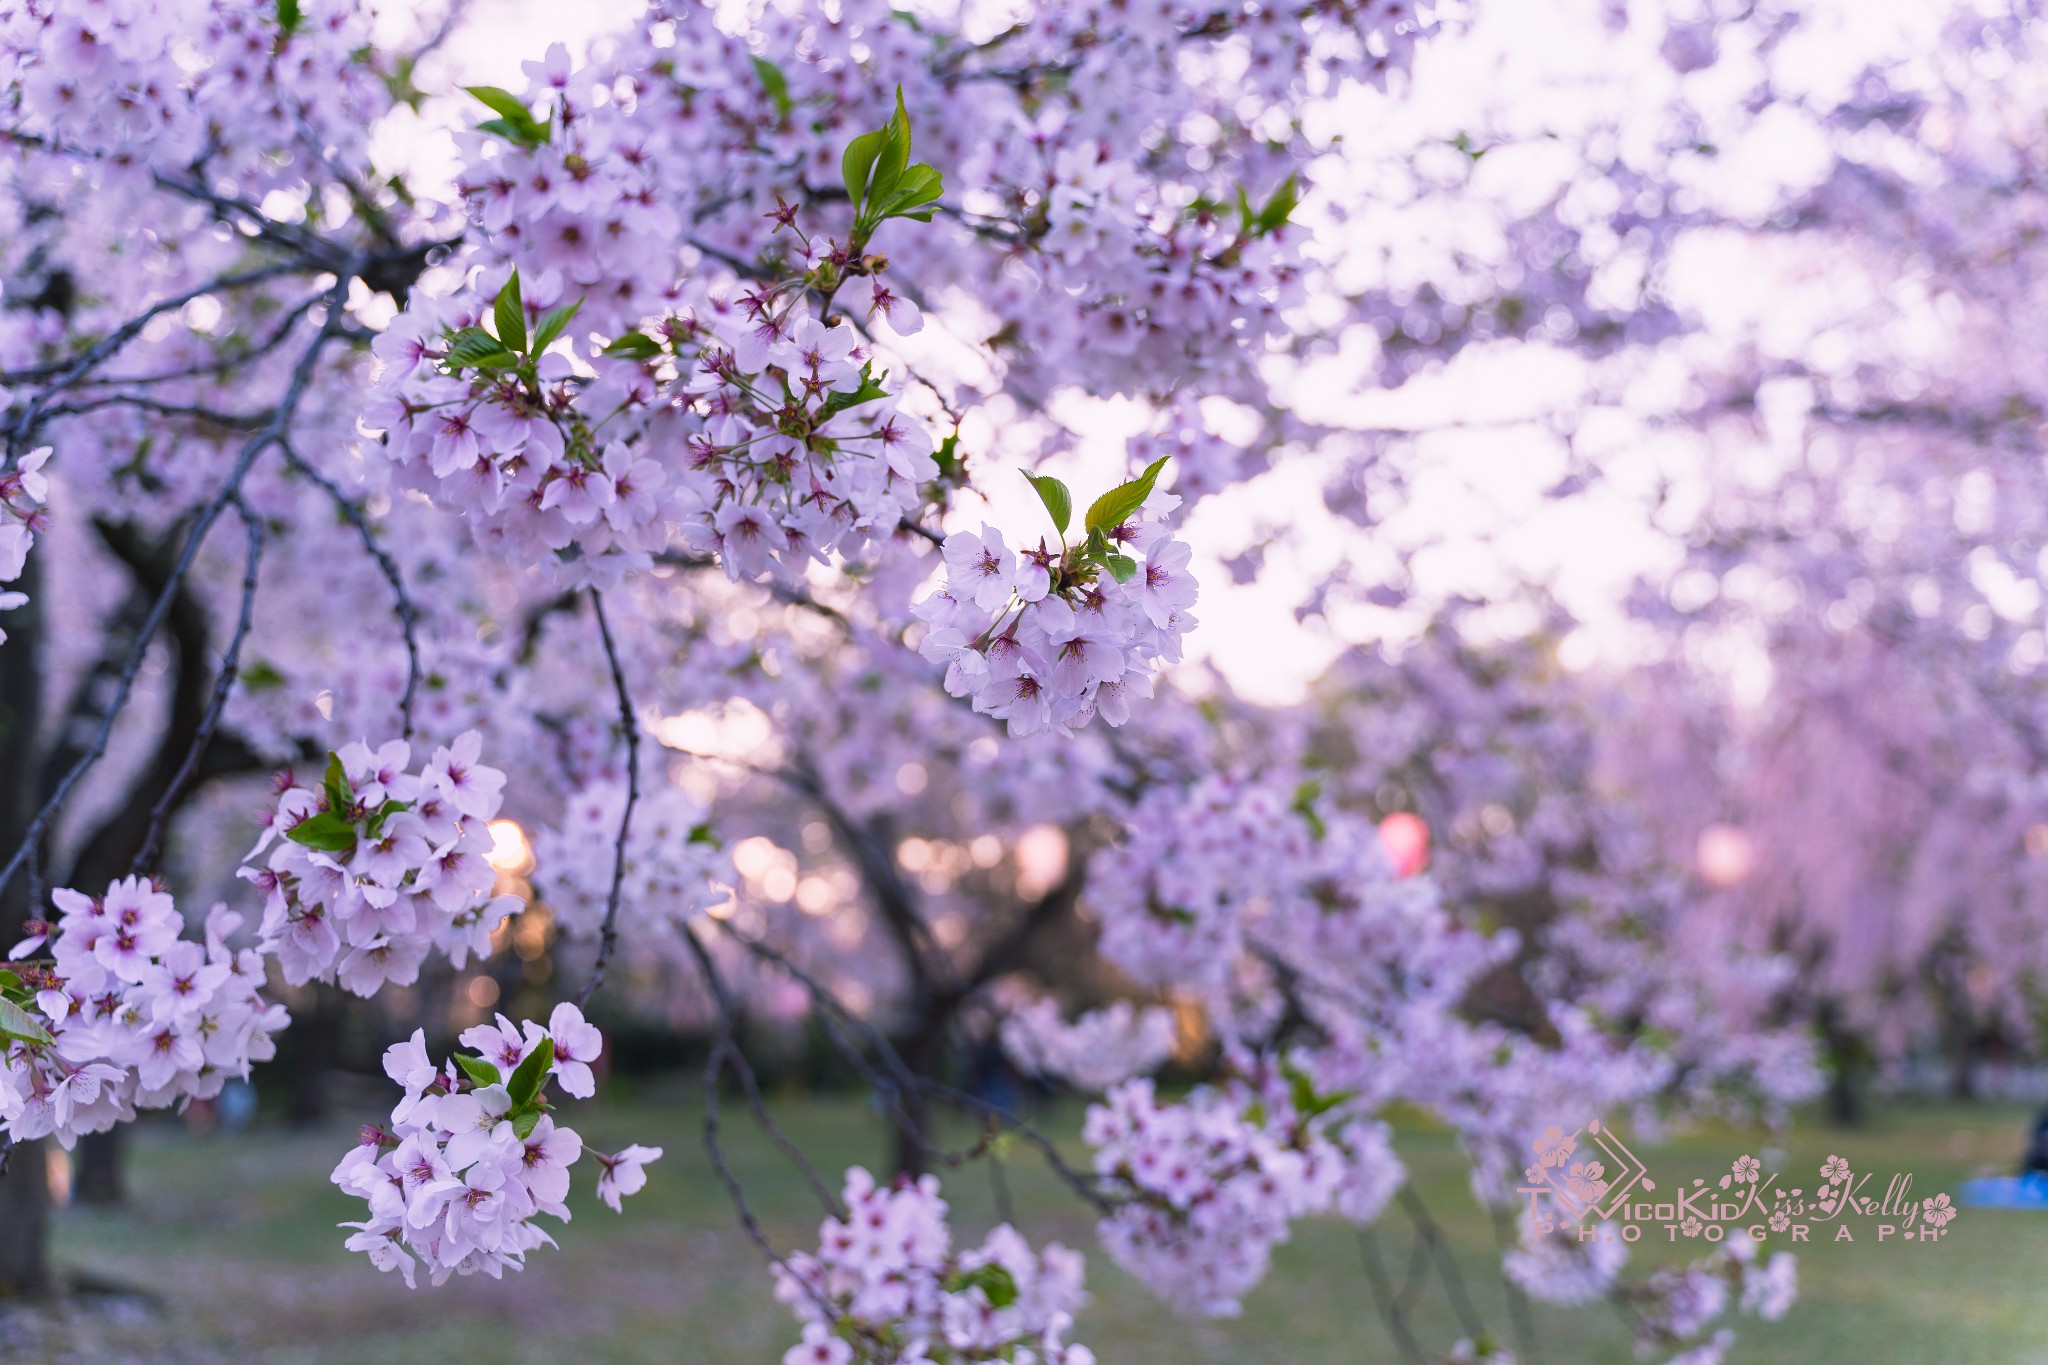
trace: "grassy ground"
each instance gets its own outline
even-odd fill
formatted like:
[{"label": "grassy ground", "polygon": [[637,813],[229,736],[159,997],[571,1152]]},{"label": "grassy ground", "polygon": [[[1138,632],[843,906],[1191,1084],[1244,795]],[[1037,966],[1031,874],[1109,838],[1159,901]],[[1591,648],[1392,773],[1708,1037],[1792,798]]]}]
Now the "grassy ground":
[{"label": "grassy ground", "polygon": [[[104,1309],[0,1336],[0,1353],[23,1359],[314,1362],[775,1362],[796,1334],[703,1158],[696,1107],[650,1094],[602,1107],[576,1125],[601,1149],[637,1139],[667,1146],[647,1191],[614,1216],[581,1190],[559,1251],[537,1253],[526,1274],[413,1293],[342,1251],[334,1223],[359,1211],[325,1182],[352,1129],[196,1137],[167,1126],[143,1127],[135,1148],[133,1206],[112,1212],[67,1209],[60,1217],[56,1253],[64,1267],[142,1286],[161,1298],[161,1312]],[[2048,1364],[2048,1214],[1967,1210],[1940,1244],[1820,1245],[1801,1258],[1801,1304],[1780,1324],[1746,1322],[1731,1362],[1829,1365]],[[1240,1319],[1197,1324],[1175,1319],[1092,1249],[1088,1220],[1070,1197],[1020,1154],[1008,1174],[1027,1234],[1089,1249],[1092,1301],[1075,1333],[1109,1365],[1398,1361],[1369,1295],[1354,1235],[1333,1221],[1304,1224]],[[1805,1124],[1786,1144],[1788,1167],[1803,1176],[1836,1151],[1864,1170],[1914,1172],[1916,1197],[2010,1163],[2028,1116],[2016,1107],[1892,1107],[1852,1134]],[[1505,1335],[1509,1324],[1488,1222],[1467,1195],[1457,1154],[1442,1136],[1418,1129],[1400,1136],[1419,1190],[1443,1225],[1489,1327]],[[819,1214],[800,1181],[773,1150],[734,1131],[734,1162],[778,1244],[810,1244]],[[880,1125],[854,1100],[786,1101],[782,1115],[826,1171],[879,1159]],[[1537,1308],[1536,1331],[1550,1365],[1615,1365],[1634,1360],[1625,1328],[1609,1311]],[[1712,1131],[1640,1151],[1666,1181],[1724,1170],[1732,1156],[1762,1146],[1752,1134]],[[958,1222],[973,1230],[994,1221],[990,1183],[978,1169],[948,1182]],[[1446,1344],[1457,1334],[1441,1288],[1434,1285],[1417,1313],[1422,1339]],[[1391,1216],[1381,1232],[1396,1259],[1406,1259],[1406,1222]],[[1048,1127],[1071,1133],[1077,1113],[1050,1115]]]}]

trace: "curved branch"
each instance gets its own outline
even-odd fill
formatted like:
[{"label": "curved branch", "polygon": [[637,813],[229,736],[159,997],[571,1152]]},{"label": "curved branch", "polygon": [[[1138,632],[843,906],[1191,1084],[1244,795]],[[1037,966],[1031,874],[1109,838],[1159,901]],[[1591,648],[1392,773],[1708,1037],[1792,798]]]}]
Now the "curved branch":
[{"label": "curved branch", "polygon": [[602,983],[617,943],[616,923],[622,897],[631,821],[639,795],[639,737],[637,717],[616,645],[606,617],[601,595],[593,586],[590,596],[619,708],[619,721],[627,751],[628,789],[615,842],[613,875],[604,919],[601,927],[599,952],[590,975],[575,998],[579,1008],[585,1005]]}]

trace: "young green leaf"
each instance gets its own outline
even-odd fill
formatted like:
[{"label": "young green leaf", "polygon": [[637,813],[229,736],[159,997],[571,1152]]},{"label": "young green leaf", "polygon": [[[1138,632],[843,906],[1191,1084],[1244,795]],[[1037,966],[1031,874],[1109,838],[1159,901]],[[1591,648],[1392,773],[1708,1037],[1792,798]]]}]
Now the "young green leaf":
[{"label": "young green leaf", "polygon": [[35,1017],[11,1000],[0,998],[0,1038],[35,1044],[48,1044],[54,1041],[52,1036]]},{"label": "young green leaf", "polygon": [[510,92],[494,86],[471,86],[464,89],[500,116],[477,125],[478,130],[491,133],[521,146],[536,147],[550,141],[550,128],[534,117],[530,109]]},{"label": "young green leaf", "polygon": [[894,195],[908,163],[912,140],[912,132],[900,85],[896,91],[896,108],[882,131],[882,141],[877,153],[869,188],[869,209],[872,217],[874,204],[885,202]]},{"label": "young green leaf", "polygon": [[1316,839],[1321,840],[1327,833],[1327,826],[1316,806],[1322,790],[1321,781],[1310,780],[1302,783],[1295,792],[1291,808],[1296,813],[1302,816]]},{"label": "young green leaf", "polygon": [[331,752],[323,777],[323,787],[328,799],[330,809],[337,812],[344,810],[350,804],[352,793],[343,764],[336,753]]},{"label": "young green leaf", "polygon": [[1095,500],[1086,513],[1085,524],[1090,531],[1109,532],[1121,525],[1138,511],[1150,495],[1159,473],[1170,457],[1163,456],[1156,460],[1137,478],[1116,487]]},{"label": "young green leaf", "polygon": [[457,368],[486,364],[500,357],[509,358],[510,354],[500,340],[481,328],[470,325],[457,330],[451,338],[447,360]]},{"label": "young green leaf", "polygon": [[1063,538],[1071,524],[1072,502],[1070,492],[1065,484],[1057,478],[1038,475],[1025,470],[1025,477],[1029,480],[1050,514],[1057,529]]},{"label": "young green leaf", "polygon": [[1299,178],[1291,174],[1274,192],[1253,218],[1250,225],[1254,235],[1264,237],[1287,223],[1292,212],[1299,202]]},{"label": "young green leaf", "polygon": [[465,90],[500,116],[512,122],[532,121],[531,110],[517,97],[507,90],[492,86],[466,86]]},{"label": "young green leaf", "polygon": [[1129,556],[1118,553],[1113,553],[1104,557],[1103,562],[1118,583],[1127,583],[1136,575],[1138,568],[1136,561]]},{"label": "young green leaf", "polygon": [[493,316],[499,340],[506,349],[522,353],[527,347],[527,327],[519,275],[516,266],[494,301]]},{"label": "young green leaf", "polygon": [[608,356],[643,362],[654,358],[662,353],[662,344],[640,332],[628,332],[609,343],[602,352]]},{"label": "young green leaf", "polygon": [[886,201],[872,215],[878,218],[897,217],[915,218],[928,223],[936,210],[922,207],[940,198],[943,193],[943,182],[940,173],[928,164],[920,163],[908,167],[899,175]]},{"label": "young green leaf", "polygon": [[526,1108],[538,1093],[551,1067],[554,1055],[553,1039],[544,1036],[538,1046],[520,1063],[507,1085],[507,1092],[516,1110]]},{"label": "young green leaf", "polygon": [[542,1116],[542,1111],[537,1108],[517,1110],[511,1117],[511,1121],[514,1133],[522,1141],[529,1137]]},{"label": "young green leaf", "polygon": [[305,847],[326,852],[340,852],[353,848],[359,837],[355,826],[333,811],[322,811],[301,821],[285,833],[288,839]]},{"label": "young green leaf", "polygon": [[370,813],[365,823],[370,837],[374,839],[380,835],[384,824],[392,815],[403,812],[411,808],[410,803],[395,799],[385,801],[376,811]]},{"label": "young green leaf", "polygon": [[752,64],[758,78],[774,104],[780,117],[786,118],[794,107],[787,78],[780,68],[763,58],[757,56],[752,58]]},{"label": "young green leaf", "polygon": [[541,354],[561,335],[580,308],[583,299],[579,299],[552,309],[540,316],[529,351],[535,355]]},{"label": "young green leaf", "polygon": [[842,179],[857,214],[863,211],[866,204],[872,171],[884,138],[884,130],[874,130],[860,135],[849,142],[842,155]]},{"label": "young green leaf", "polygon": [[458,1065],[476,1086],[483,1087],[498,1084],[501,1079],[500,1073],[495,1065],[485,1059],[456,1053],[454,1059]]},{"label": "young green leaf", "polygon": [[277,0],[276,11],[280,42],[287,40],[298,32],[303,22],[303,13],[300,0]]},{"label": "young green leaf", "polygon": [[981,1288],[991,1308],[999,1310],[1013,1305],[1019,1297],[1019,1290],[1013,1275],[1006,1267],[998,1263],[991,1263],[953,1274],[946,1283],[947,1291],[957,1293],[975,1287]]}]

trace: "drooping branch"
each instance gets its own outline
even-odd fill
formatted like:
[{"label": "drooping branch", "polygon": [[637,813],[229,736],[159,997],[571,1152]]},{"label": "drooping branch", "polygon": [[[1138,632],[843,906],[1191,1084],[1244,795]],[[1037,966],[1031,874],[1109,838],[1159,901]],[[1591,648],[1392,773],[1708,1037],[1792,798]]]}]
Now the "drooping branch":
[{"label": "drooping branch", "polygon": [[589,594],[618,704],[618,720],[627,754],[627,789],[615,843],[613,873],[601,930],[599,950],[590,975],[578,993],[575,1001],[581,1008],[602,984],[617,943],[617,919],[622,899],[632,818],[639,796],[639,724],[619,653],[605,613],[602,596],[594,587]]},{"label": "drooping branch", "polygon": [[171,612],[194,561],[219,517],[240,495],[242,484],[261,455],[284,438],[308,389],[320,357],[341,326],[351,273],[344,270],[329,293],[328,308],[319,330],[303,350],[270,421],[243,446],[223,486],[201,510],[188,532],[181,550],[137,635],[88,748],[62,777],[24,831],[18,847],[0,871],[0,888],[4,888],[32,857],[73,790],[105,752],[117,720],[126,707],[151,642]]},{"label": "drooping branch", "polygon": [[[130,876],[138,875],[153,862],[170,815],[178,806],[216,732],[227,701],[239,676],[241,650],[251,629],[254,604],[265,540],[262,522],[246,502],[237,497],[236,506],[245,526],[247,547],[237,623],[216,674],[213,693],[204,714],[186,746],[184,756],[150,810],[145,834],[130,869]],[[181,675],[187,671],[181,659]]]},{"label": "drooping branch", "polygon": [[372,527],[361,504],[347,496],[337,484],[306,461],[287,438],[283,445],[287,463],[327,493],[344,519],[350,524],[393,591],[407,657],[407,680],[400,700],[401,738],[410,741],[413,733],[415,696],[423,674],[418,638],[419,611],[405,584],[401,570]]}]

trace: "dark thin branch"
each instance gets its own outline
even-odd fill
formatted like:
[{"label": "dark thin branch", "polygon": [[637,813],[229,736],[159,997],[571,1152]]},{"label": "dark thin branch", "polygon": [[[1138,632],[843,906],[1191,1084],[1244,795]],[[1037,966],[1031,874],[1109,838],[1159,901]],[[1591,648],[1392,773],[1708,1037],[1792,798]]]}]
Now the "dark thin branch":
[{"label": "dark thin branch", "polygon": [[601,594],[592,587],[590,597],[616,695],[620,723],[627,752],[627,791],[615,844],[613,874],[604,921],[601,926],[599,951],[590,976],[575,997],[579,1008],[585,1005],[602,983],[618,942],[616,924],[622,898],[632,817],[639,795],[639,737],[637,716],[614,639],[606,617]]},{"label": "dark thin branch", "polygon": [[417,634],[419,612],[407,589],[399,566],[377,537],[361,504],[347,497],[337,484],[307,462],[287,440],[283,446],[288,463],[326,492],[344,518],[355,530],[392,590],[396,601],[407,658],[407,679],[399,704],[402,725],[401,738],[410,742],[413,734],[415,697],[423,672]]},{"label": "dark thin branch", "polygon": [[1414,1186],[1404,1182],[1396,1198],[1415,1225],[1419,1246],[1426,1247],[1434,1258],[1451,1302],[1466,1335],[1475,1341],[1485,1335],[1484,1327],[1447,1240]]},{"label": "dark thin branch", "polygon": [[246,529],[247,549],[238,620],[217,673],[211,699],[180,764],[149,813],[144,838],[132,862],[128,875],[137,876],[154,860],[169,816],[177,807],[217,729],[227,701],[239,674],[241,650],[251,628],[265,535],[261,521],[248,504],[237,495],[234,503]]},{"label": "dark thin branch", "polygon": [[1427,1365],[1428,1359],[1407,1320],[1406,1313],[1397,1297],[1374,1228],[1366,1226],[1358,1228],[1358,1237],[1363,1267],[1377,1307],[1398,1350],[1411,1365]]},{"label": "dark thin branch", "polygon": [[34,859],[41,840],[80,780],[105,753],[116,721],[128,702],[148,648],[169,613],[194,560],[219,516],[238,496],[247,474],[266,449],[282,440],[311,381],[320,354],[340,326],[350,275],[344,271],[330,292],[328,310],[321,327],[298,360],[290,380],[268,424],[245,444],[222,488],[197,517],[165,585],[141,626],[91,745],[66,774],[28,826],[20,844],[0,873],[0,888],[4,888],[24,865]]},{"label": "dark thin branch", "polygon": [[[53,400],[137,337],[154,317],[180,308],[205,295],[305,271],[300,262],[285,262],[233,275],[220,276],[183,293],[157,302],[117,328],[81,354],[36,393],[8,429],[8,466],[29,444]],[[339,307],[338,301],[330,309],[330,321]]]},{"label": "dark thin branch", "polygon": [[[1534,1325],[1526,1295],[1510,1276],[1503,1274],[1502,1281],[1509,1306],[1510,1318],[1515,1336],[1517,1360],[1535,1365],[1539,1361]],[[1502,1209],[1493,1206],[1490,1210],[1498,1244],[1503,1252],[1513,1247],[1515,1240],[1511,1215]]]},{"label": "dark thin branch", "polygon": [[755,1121],[775,1146],[796,1165],[815,1195],[833,1216],[844,1217],[845,1210],[802,1149],[777,1126],[768,1115],[754,1071],[737,1045],[738,1009],[714,959],[688,924],[683,926],[683,934],[714,998],[720,1019],[720,1044],[730,1052],[730,1065],[741,1087]]}]

